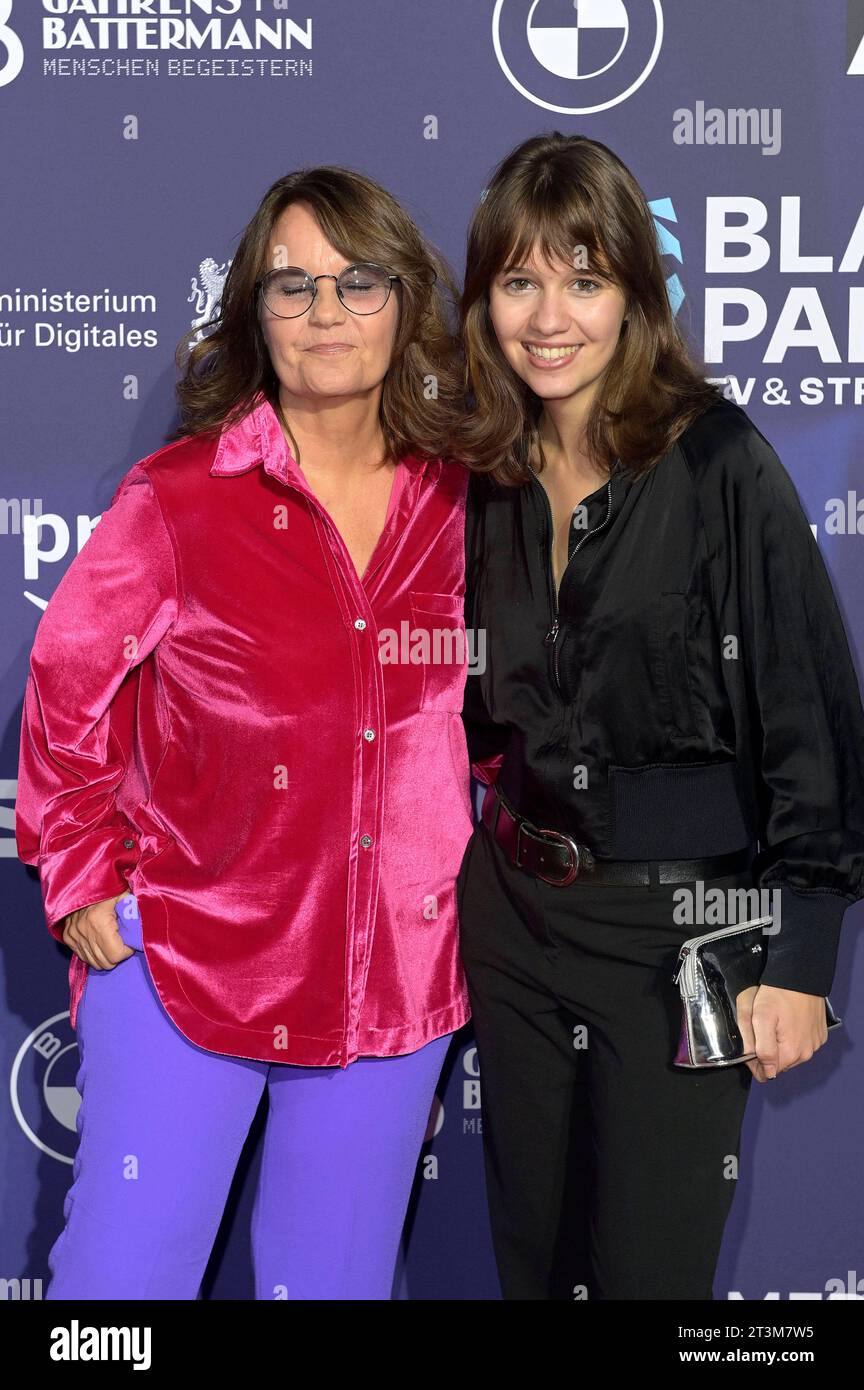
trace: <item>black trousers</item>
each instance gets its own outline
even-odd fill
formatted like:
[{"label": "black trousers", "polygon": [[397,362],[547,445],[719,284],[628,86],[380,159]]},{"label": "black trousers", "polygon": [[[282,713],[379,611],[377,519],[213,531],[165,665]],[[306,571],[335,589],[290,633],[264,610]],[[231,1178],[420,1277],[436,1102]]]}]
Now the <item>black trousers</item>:
[{"label": "black trousers", "polygon": [[[463,961],[468,979],[479,1062],[487,1197],[498,1273],[504,1299],[712,1299],[715,1266],[736,1183],[741,1125],[753,1075],[745,1064],[693,1071],[672,1066],[682,1018],[678,989],[672,980],[681,941],[712,927],[675,923],[673,892],[681,886],[549,885],[510,864],[485,826],[478,825],[465,853],[457,883]],[[705,888],[751,887],[747,874],[705,881]]]}]

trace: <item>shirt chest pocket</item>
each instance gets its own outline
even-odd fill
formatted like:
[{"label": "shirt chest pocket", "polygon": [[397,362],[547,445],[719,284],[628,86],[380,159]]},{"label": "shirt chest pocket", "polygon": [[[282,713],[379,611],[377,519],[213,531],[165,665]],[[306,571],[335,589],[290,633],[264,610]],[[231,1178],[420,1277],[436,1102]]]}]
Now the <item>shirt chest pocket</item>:
[{"label": "shirt chest pocket", "polygon": [[462,709],[467,668],[466,634],[464,620],[464,596],[410,590],[409,595],[412,619],[411,628],[411,660],[418,665],[420,676],[419,709],[460,714]]}]

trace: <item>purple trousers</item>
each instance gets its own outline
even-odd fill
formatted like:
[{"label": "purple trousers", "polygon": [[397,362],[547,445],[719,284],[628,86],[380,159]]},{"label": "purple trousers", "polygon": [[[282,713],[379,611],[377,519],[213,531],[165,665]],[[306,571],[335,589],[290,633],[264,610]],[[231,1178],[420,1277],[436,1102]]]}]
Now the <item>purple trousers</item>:
[{"label": "purple trousers", "polygon": [[50,1251],[47,1299],[196,1299],[239,1157],[265,1086],[270,1102],[251,1232],[256,1300],[390,1300],[403,1223],[438,1078],[452,1033],[432,1041],[413,1053],[388,1058],[360,1058],[345,1069],[269,1063],[208,1052],[187,1040],[164,1010],[146,965],[136,901],[131,894],[116,905],[121,937],[136,952],[109,971],[90,970],[79,1007],[77,1034],[80,1064],[75,1083],[82,1098],[77,1118],[79,1141],[64,1209],[65,1226]]}]

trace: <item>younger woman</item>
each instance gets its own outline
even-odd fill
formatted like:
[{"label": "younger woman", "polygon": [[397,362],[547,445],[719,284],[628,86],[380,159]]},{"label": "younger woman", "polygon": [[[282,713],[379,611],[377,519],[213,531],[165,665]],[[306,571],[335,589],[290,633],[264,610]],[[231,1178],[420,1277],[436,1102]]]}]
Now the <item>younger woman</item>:
[{"label": "younger woman", "polygon": [[[864,893],[864,718],[847,642],[826,570],[793,486],[771,446],[741,408],[723,398],[691,363],[670,309],[652,215],[632,173],[596,141],[552,133],[521,144],[497,169],[470,226],[462,319],[473,408],[457,450],[474,470],[468,498],[466,624],[486,634],[485,672],[467,677],[465,717],[474,769],[490,788],[460,872],[461,934],[481,1070],[488,1199],[505,1299],[707,1299],[734,1189],[741,1123],[750,1085],[808,1060],[827,1038],[826,1013],[844,908]],[[688,1071],[673,1066],[682,1010],[673,974],[680,943],[701,929],[679,911],[683,899],[695,903],[719,888],[734,909],[738,888],[776,889],[762,985],[739,998],[739,1024],[758,1057],[746,1065]]]}]

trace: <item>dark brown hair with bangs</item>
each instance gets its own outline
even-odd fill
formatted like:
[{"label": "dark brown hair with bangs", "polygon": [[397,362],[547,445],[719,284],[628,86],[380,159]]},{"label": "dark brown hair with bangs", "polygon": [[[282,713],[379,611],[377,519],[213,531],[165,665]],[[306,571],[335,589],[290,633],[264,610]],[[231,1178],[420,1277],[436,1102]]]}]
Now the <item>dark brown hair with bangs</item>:
[{"label": "dark brown hair with bangs", "polygon": [[540,456],[538,424],[543,402],[511,368],[498,343],[489,313],[489,292],[493,281],[507,266],[523,263],[535,248],[549,261],[557,258],[574,265],[574,249],[584,247],[591,276],[618,284],[628,304],[618,346],[605,371],[587,417],[585,445],[597,467],[611,469],[617,458],[637,477],[655,464],[691,421],[724,396],[720,388],[707,382],[679,329],[670,305],[656,228],[644,194],[625,164],[607,146],[588,138],[551,132],[526,140],[499,163],[469,228],[464,291],[460,308],[466,397],[474,403],[460,423],[451,449],[473,470],[491,473],[503,484],[520,484],[530,479],[528,460]]},{"label": "dark brown hair with bangs", "polygon": [[[206,336],[189,348],[188,332],[178,344],[174,362],[184,372],[175,389],[183,424],[167,438],[215,433],[246,415],[261,390],[278,412],[279,385],[259,323],[255,281],[268,270],[267,255],[272,228],[285,208],[300,200],[309,205],[329,242],[349,261],[374,261],[400,277],[393,289],[399,300],[399,320],[381,399],[381,425],[387,451],[394,461],[408,453],[420,458],[445,457],[453,419],[464,398],[460,351],[455,329],[457,289],[451,270],[440,253],[425,240],[414,223],[394,197],[369,177],[338,165],[298,170],[277,180],[268,190],[241,236],[223,287],[219,314],[203,326]],[[427,393],[428,382],[435,382],[435,392]]]}]

